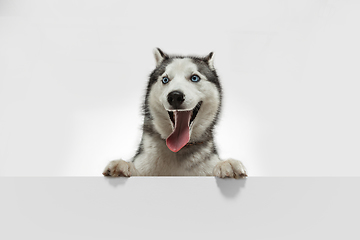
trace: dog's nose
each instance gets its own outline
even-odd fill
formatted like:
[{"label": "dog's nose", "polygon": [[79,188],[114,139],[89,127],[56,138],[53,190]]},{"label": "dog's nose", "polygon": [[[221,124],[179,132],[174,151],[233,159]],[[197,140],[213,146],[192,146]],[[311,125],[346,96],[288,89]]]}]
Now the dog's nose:
[{"label": "dog's nose", "polygon": [[173,91],[169,93],[167,99],[170,105],[174,107],[176,109],[178,109],[182,103],[183,103],[185,99],[185,95],[182,92],[178,91]]}]

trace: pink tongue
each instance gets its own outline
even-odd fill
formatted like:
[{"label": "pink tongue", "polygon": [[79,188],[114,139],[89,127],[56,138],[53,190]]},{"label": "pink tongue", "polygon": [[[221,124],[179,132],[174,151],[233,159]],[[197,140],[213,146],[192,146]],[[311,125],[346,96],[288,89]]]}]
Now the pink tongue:
[{"label": "pink tongue", "polygon": [[169,149],[174,152],[177,152],[186,145],[189,141],[190,137],[189,128],[189,124],[191,116],[191,111],[174,111],[175,128],[170,136],[166,139],[166,143]]}]

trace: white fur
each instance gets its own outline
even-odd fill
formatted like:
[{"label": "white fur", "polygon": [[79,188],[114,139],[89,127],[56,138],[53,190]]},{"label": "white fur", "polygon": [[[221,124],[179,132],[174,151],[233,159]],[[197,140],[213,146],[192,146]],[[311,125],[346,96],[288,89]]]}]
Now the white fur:
[{"label": "white fur", "polygon": [[157,139],[150,137],[152,136],[145,135],[143,140],[144,146],[144,153],[140,154],[134,163],[135,167],[142,175],[149,176],[209,176],[213,175],[213,169],[216,164],[220,161],[216,155],[205,163],[203,160],[205,155],[209,153],[211,149],[209,145],[203,152],[196,154],[192,155],[191,160],[187,161],[182,160],[177,158],[177,154],[169,151],[163,141],[155,140]]}]

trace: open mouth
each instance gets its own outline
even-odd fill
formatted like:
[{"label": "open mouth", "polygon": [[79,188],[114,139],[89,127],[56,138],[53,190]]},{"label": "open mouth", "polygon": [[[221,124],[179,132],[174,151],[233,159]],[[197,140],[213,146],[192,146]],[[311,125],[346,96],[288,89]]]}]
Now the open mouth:
[{"label": "open mouth", "polygon": [[201,107],[202,103],[202,101],[197,104],[193,110],[188,111],[184,110],[182,111],[178,110],[172,111],[168,111],[169,116],[172,123],[173,128],[173,132],[170,134],[166,140],[166,143],[169,149],[174,152],[177,152],[182,148],[189,142],[190,138],[190,128],[191,128],[196,117]]},{"label": "open mouth", "polygon": [[[202,104],[202,101],[200,101],[191,112],[191,116],[189,124],[189,127],[191,127],[194,120],[199,111]],[[168,111],[168,114],[172,123],[173,127],[175,127],[175,122],[174,113],[176,110],[172,111]]]}]

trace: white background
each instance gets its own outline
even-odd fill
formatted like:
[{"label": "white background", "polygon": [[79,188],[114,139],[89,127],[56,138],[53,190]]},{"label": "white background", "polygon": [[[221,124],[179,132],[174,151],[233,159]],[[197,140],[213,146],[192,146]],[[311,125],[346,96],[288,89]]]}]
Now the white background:
[{"label": "white background", "polygon": [[231,157],[242,160],[251,176],[360,176],[360,115],[359,104],[360,26],[360,1],[205,1],[113,1],[106,0],[98,1],[36,1],[0,0],[0,176],[99,176],[108,161],[118,158],[130,159],[135,152],[141,137],[141,106],[148,76],[155,64],[152,54],[153,48],[158,47],[171,54],[190,54],[203,55],[215,51],[215,65],[221,78],[224,90],[223,114],[216,130],[216,139],[221,157]]}]

